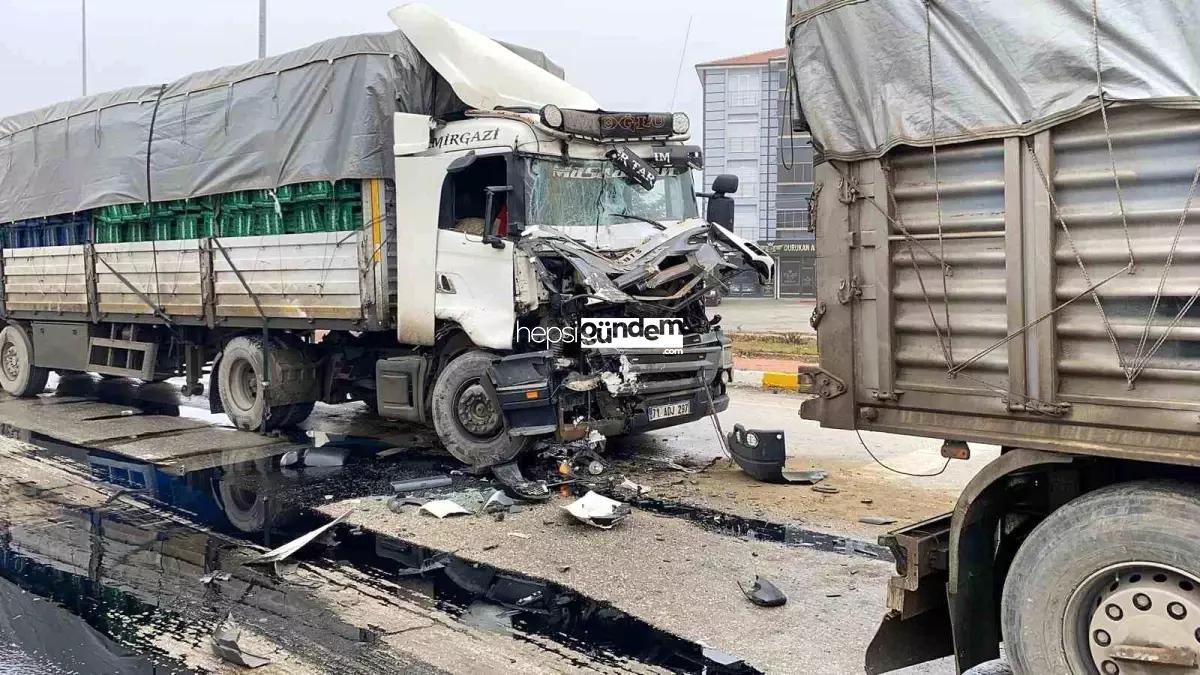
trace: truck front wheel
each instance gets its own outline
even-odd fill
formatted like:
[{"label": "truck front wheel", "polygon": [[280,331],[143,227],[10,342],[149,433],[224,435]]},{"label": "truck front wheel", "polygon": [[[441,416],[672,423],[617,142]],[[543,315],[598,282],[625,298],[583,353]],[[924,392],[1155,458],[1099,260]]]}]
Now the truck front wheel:
[{"label": "truck front wheel", "polygon": [[283,427],[300,423],[312,410],[311,402],[295,403],[295,392],[288,391],[289,387],[303,388],[307,386],[302,380],[285,374],[302,373],[311,369],[302,352],[295,348],[279,346],[272,349],[270,357],[271,375],[268,381],[271,387],[268,397],[291,402],[272,405],[268,418],[261,387],[264,357],[261,338],[242,336],[230,340],[224,348],[217,370],[219,383],[218,391],[222,406],[233,424],[240,429],[254,431]]},{"label": "truck front wheel", "polygon": [[1015,556],[1003,589],[1002,628],[1006,651],[1014,672],[1018,675],[1052,673],[1126,675],[1190,672],[1200,656],[1200,491],[1194,485],[1165,481],[1142,481],[1113,485],[1081,496],[1049,515],[1028,537]]},{"label": "truck front wheel", "polygon": [[525,437],[509,437],[502,413],[483,385],[487,369],[496,357],[484,351],[471,351],[456,357],[440,373],[433,389],[431,409],[436,432],[450,454],[477,470],[511,461],[527,447],[529,439]]},{"label": "truck front wheel", "polygon": [[11,324],[0,330],[0,386],[8,393],[14,396],[25,397],[35,396],[45,389],[49,373],[47,369],[33,365],[33,345],[26,331],[17,324]]}]

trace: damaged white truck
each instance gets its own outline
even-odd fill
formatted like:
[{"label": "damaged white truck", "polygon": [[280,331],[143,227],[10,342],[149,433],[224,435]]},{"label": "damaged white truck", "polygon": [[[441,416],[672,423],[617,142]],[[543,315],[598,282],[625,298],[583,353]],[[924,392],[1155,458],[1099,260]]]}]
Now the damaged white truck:
[{"label": "damaged white truck", "polygon": [[[772,274],[771,258],[730,232],[736,179],[722,177],[709,199],[710,223],[699,214],[691,174],[702,162],[700,149],[686,145],[689,121],[682,113],[605,113],[591,97],[563,81],[557,67],[538,52],[495,42],[414,4],[390,13],[400,31],[335,39],[275,57],[188,76],[166,85],[128,88],[0,120],[0,218],[3,234],[0,352],[0,383],[10,395],[41,393],[51,370],[159,380],[185,375],[187,393],[200,394],[205,369],[211,367],[208,400],[242,429],[266,431],[303,422],[317,402],[366,401],[386,418],[431,423],[452,455],[478,470],[511,461],[538,439],[623,434],[691,421],[727,406],[723,377],[732,369],[729,342],[705,312],[702,297],[748,264],[765,278]],[[553,340],[586,320],[666,320],[679,333],[672,347],[641,349]]]}]

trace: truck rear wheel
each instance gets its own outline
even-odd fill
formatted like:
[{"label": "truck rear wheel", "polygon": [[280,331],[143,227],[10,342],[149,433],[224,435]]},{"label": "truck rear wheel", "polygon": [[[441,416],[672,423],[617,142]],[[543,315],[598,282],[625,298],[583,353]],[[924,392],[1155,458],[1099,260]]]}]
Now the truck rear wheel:
[{"label": "truck rear wheel", "polygon": [[1193,672],[1192,668],[1170,663],[1196,660],[1200,652],[1200,490],[1189,484],[1164,481],[1141,481],[1111,486],[1079,497],[1056,511],[1036,527],[1017,552],[1005,583],[1002,605],[1002,631],[1012,670],[1019,675],[1052,673],[1127,675]]},{"label": "truck rear wheel", "polygon": [[[260,387],[263,377],[263,357],[262,340],[257,337],[242,336],[230,340],[224,348],[217,370],[219,377],[218,392],[225,412],[236,427],[244,430],[257,431],[283,427],[300,423],[312,410],[311,402],[292,402],[272,405],[268,419]],[[278,396],[283,402],[294,398],[293,393],[284,390],[289,381],[281,373],[301,371],[308,366],[306,359],[300,350],[288,347],[274,347],[270,354],[271,375],[268,380],[271,384],[271,397]]]},{"label": "truck rear wheel", "polygon": [[440,373],[433,389],[431,409],[435,430],[448,451],[456,458],[475,469],[481,469],[510,461],[519,455],[530,443],[527,437],[512,437],[508,435],[503,415],[482,384],[488,368],[497,357],[484,351],[471,351],[456,357]]},{"label": "truck rear wheel", "polygon": [[33,345],[26,331],[17,324],[9,324],[0,331],[0,387],[9,394],[20,397],[36,396],[44,391],[50,370],[33,365]]}]

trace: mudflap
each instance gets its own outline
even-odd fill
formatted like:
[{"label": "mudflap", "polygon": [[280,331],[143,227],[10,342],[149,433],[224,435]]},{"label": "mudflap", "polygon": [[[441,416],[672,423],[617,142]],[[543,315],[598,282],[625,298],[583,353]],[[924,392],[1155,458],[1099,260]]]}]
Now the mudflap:
[{"label": "mudflap", "polygon": [[930,610],[910,619],[902,620],[898,612],[891,612],[883,619],[866,651],[863,670],[869,675],[889,672],[953,655],[954,651],[950,619],[948,608],[944,605],[939,608]]},{"label": "mudflap", "polygon": [[219,366],[222,356],[222,352],[218,351],[212,363],[210,374],[210,380],[208,390],[208,396],[210,408],[210,412],[216,414],[225,412],[220,396],[219,385]]}]

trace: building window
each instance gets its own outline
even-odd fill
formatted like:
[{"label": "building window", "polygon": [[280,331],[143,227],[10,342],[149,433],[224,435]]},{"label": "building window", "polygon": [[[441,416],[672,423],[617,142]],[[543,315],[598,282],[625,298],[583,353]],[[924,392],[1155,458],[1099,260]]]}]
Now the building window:
[{"label": "building window", "polygon": [[777,214],[776,230],[778,239],[791,239],[804,238],[809,231],[809,210],[779,210]]},{"label": "building window", "polygon": [[729,123],[726,130],[727,140],[727,152],[754,153],[758,151],[758,136],[759,128],[757,122],[747,122],[739,121]]},{"label": "building window", "polygon": [[780,183],[813,183],[813,165],[811,161],[807,162],[797,162],[784,167],[781,163],[780,178]]},{"label": "building window", "polygon": [[735,226],[734,230],[737,235],[752,241],[758,240],[760,227],[758,209],[753,205],[739,204],[735,208]]},{"label": "building window", "polygon": [[759,102],[760,90],[760,80],[757,72],[731,72],[728,76],[727,91],[728,103],[732,106],[757,106]]},{"label": "building window", "polygon": [[783,136],[779,150],[780,165],[779,180],[782,183],[813,183],[813,151],[806,136],[802,139]]},{"label": "building window", "polygon": [[750,166],[748,167],[744,166],[731,169],[730,173],[737,176],[739,179],[738,195],[753,197],[757,197],[758,181],[758,172],[756,167]]}]

